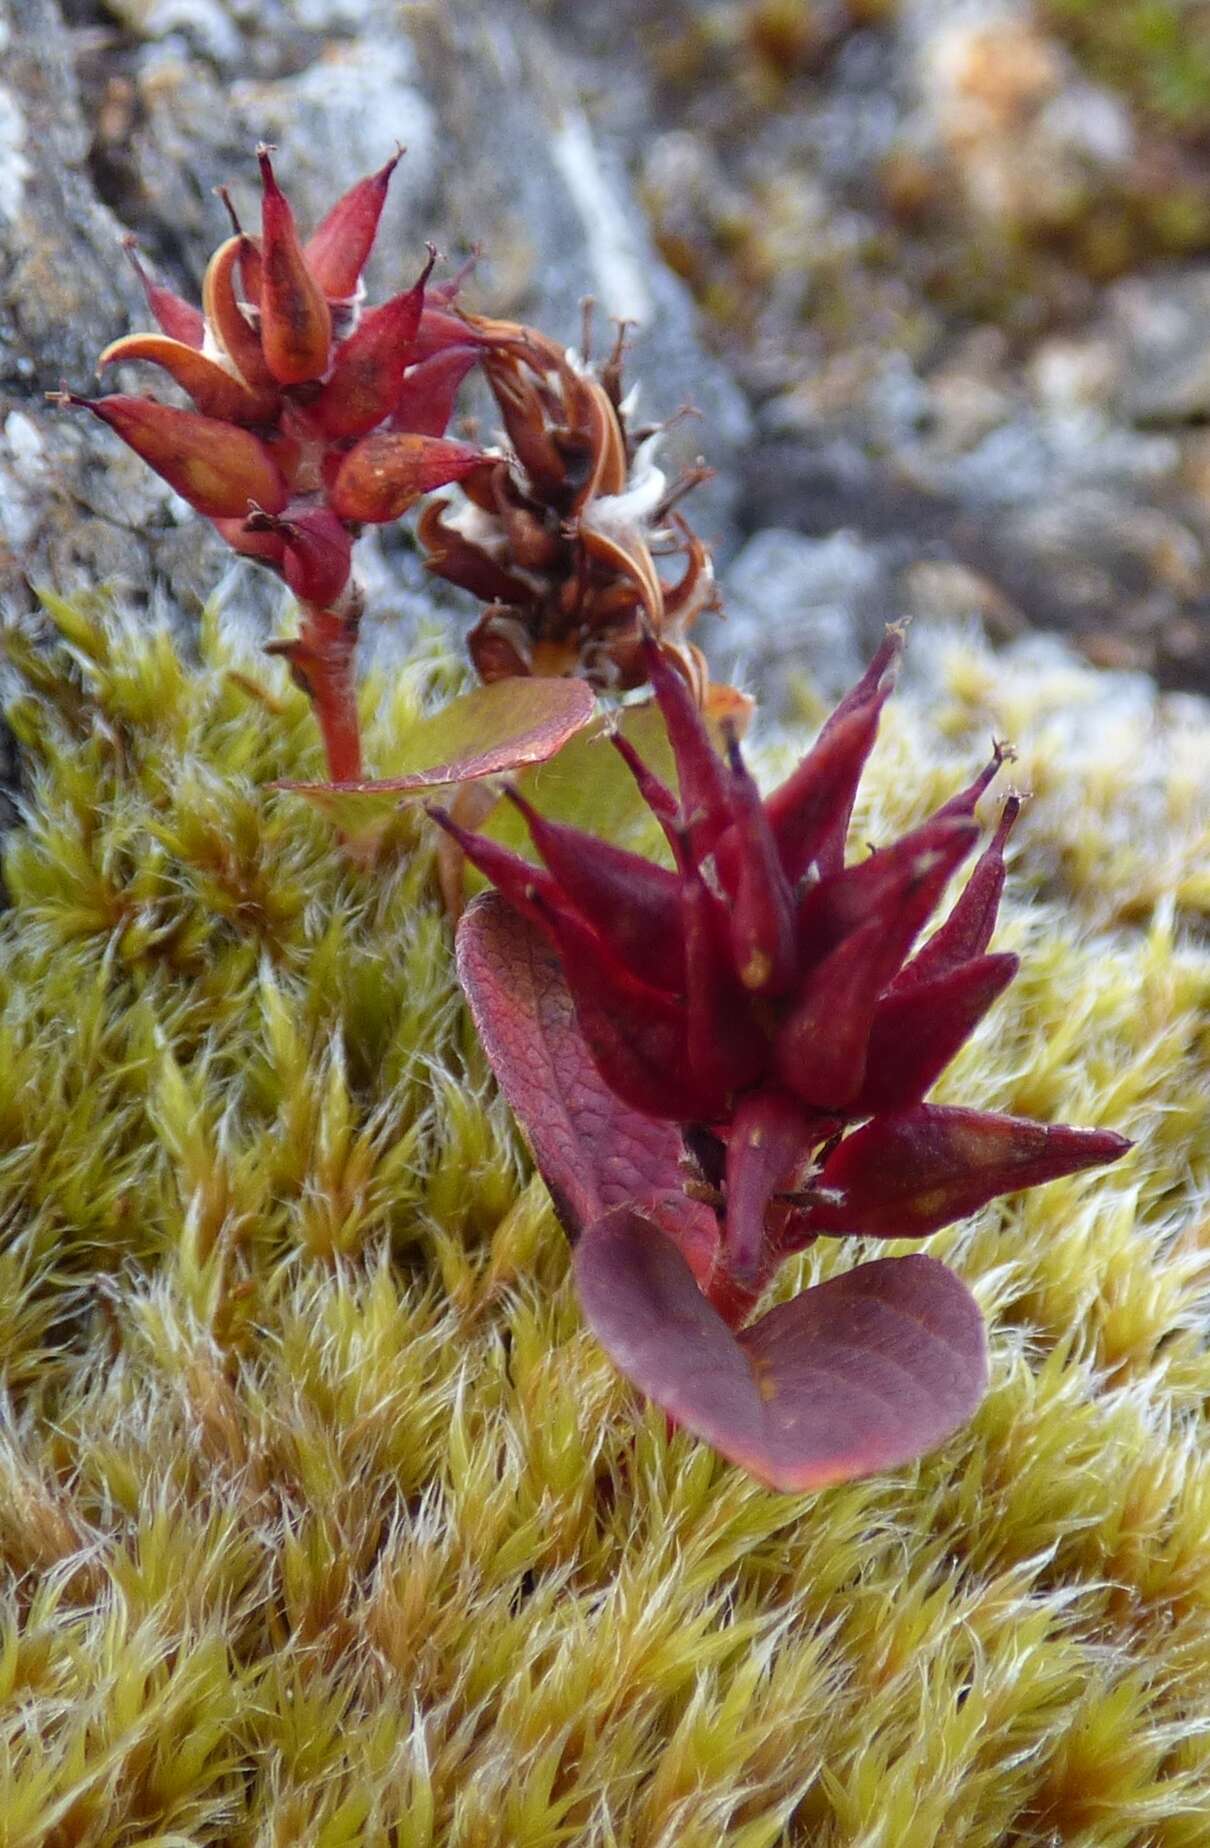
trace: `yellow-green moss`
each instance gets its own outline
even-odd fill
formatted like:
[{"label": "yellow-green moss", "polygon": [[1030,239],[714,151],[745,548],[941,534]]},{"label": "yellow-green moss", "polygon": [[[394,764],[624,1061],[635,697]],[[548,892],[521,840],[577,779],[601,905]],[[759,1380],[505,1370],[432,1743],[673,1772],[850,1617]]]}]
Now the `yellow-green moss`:
[{"label": "yellow-green moss", "polygon": [[[404,814],[372,868],[347,863],[322,817],[267,782],[319,770],[308,713],[279,670],[205,627],[193,666],[161,635],[56,605],[64,644],[47,654],[9,638],[27,686],[12,708],[28,771],[26,827],[8,841],[0,938],[0,1340],[8,1391],[0,1445],[0,1840],[6,1848],[458,1844],[916,1848],[1072,1843],[1088,1848],[1202,1848],[1210,1838],[1210,1356],[1210,1084],[1207,1077],[1207,732],[1160,734],[1140,711],[1073,747],[1063,718],[1095,685],[1081,670],[1029,674],[956,647],[942,703],[892,702],[859,825],[869,836],[918,816],[981,758],[991,730],[1017,738],[1017,780],[1037,791],[1016,849],[1001,941],[1026,953],[1025,973],[945,1080],[947,1097],[1125,1129],[1139,1144],[1125,1163],[994,1207],[933,1244],[972,1281],[992,1321],[993,1388],[970,1429],[913,1470],[795,1500],[765,1492],[634,1402],[579,1322],[559,1231],[492,1088],[455,991],[423,826]],[[451,669],[435,651],[366,702],[376,765]],[[826,1246],[802,1263],[816,1273],[855,1261],[852,1246]]]}]

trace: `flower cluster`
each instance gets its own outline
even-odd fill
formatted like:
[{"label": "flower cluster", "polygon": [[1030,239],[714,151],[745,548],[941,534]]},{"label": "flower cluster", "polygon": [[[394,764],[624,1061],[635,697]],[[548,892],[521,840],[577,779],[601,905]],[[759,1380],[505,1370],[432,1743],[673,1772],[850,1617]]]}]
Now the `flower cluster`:
[{"label": "flower cluster", "polygon": [[363,524],[393,522],[424,493],[463,477],[482,464],[479,449],[443,437],[459,384],[478,356],[484,339],[450,310],[452,287],[428,289],[433,256],[412,288],[365,311],[362,280],[398,156],[347,191],[304,245],[266,150],[258,152],[262,189],[261,234],[247,235],[237,225],[207,265],[200,311],[148,277],[134,258],[158,332],[120,338],[101,355],[100,366],[139,361],[159,366],[193,400],[194,410],[163,404],[152,397],[115,394],[95,400],[64,393],[65,401],[90,409],[216,527],[229,545],[280,573],[303,605],[300,639],[276,644],[316,703],[334,777],[361,772],[350,667],[361,604],[352,574],[352,545]]},{"label": "flower cluster", "polygon": [[[467,913],[460,936],[462,974],[495,1067],[578,1234],[577,1278],[586,1315],[617,1362],[648,1394],[757,1474],[782,1486],[804,1486],[917,1455],[970,1416],[986,1381],[982,1322],[968,1291],[944,1266],[919,1256],[864,1265],[742,1327],[783,1258],[824,1234],[921,1239],[1000,1196],[1116,1159],[1130,1145],[1113,1132],[1073,1128],[924,1101],[937,1078],[1017,971],[1016,955],[988,953],[1019,799],[1011,797],[948,916],[921,942],[926,924],[980,834],[974,811],[1005,753],[912,832],[847,865],[844,850],[856,792],[891,684],[901,638],[893,630],[863,678],[830,717],[809,754],[781,786],[763,800],[731,735],[721,757],[683,679],[649,635],[646,665],[674,752],[679,792],[657,779],[620,734],[614,738],[668,840],[673,866],[660,865],[541,815],[514,789],[541,866],[433,811],[512,909],[555,950],[579,1037],[545,1052],[559,1079],[557,1100],[536,1091],[533,1037],[549,999],[532,1008],[528,1025],[496,972],[507,940],[491,910]],[[692,1177],[671,1170],[651,1134],[675,1131]],[[578,1095],[586,1135],[569,1155],[566,1100]],[[586,1094],[577,1059],[589,1061],[614,1103]],[[594,1187],[585,1181],[604,1120],[609,1144]],[[638,1177],[619,1208],[609,1191],[619,1167]],[[670,1216],[668,1185],[679,1180],[682,1199]],[[686,1216],[690,1207],[713,1216],[710,1230]]]},{"label": "flower cluster", "polygon": [[[671,486],[654,458],[660,431],[633,427],[621,380],[622,336],[599,371],[531,328],[467,317],[484,342],[482,368],[504,425],[509,450],[459,482],[464,503],[454,512],[446,500],[429,503],[416,528],[430,570],[484,600],[489,606],[468,640],[472,657],[484,682],[521,675],[578,674],[605,691],[635,688],[647,680],[639,623],[649,622],[674,652],[700,703],[705,699],[706,677],[703,656],[685,639],[696,618],[714,602],[713,572],[707,549],[672,509],[684,493],[710,471],[695,468]],[[654,554],[679,554],[683,560],[677,583],[666,584],[657,570]]]}]

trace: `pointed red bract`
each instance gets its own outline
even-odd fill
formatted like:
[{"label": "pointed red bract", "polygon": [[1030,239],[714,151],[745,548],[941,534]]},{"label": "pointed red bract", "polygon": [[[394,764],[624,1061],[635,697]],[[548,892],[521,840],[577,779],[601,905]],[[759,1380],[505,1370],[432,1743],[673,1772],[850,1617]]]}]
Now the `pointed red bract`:
[{"label": "pointed red bract", "polygon": [[1005,880],[1004,856],[1006,844],[1021,807],[1020,797],[1010,797],[1006,803],[993,839],[973,869],[972,874],[950,914],[896,979],[895,990],[902,991],[938,979],[983,953],[991,939]]},{"label": "pointed red bract", "polygon": [[876,1118],[844,1139],[825,1163],[818,1178],[820,1197],[809,1204],[806,1216],[813,1232],[883,1237],[922,1238],[974,1212],[992,1199],[1119,1159],[1132,1145],[1114,1132],[1042,1124],[1023,1118],[922,1104],[900,1114]]},{"label": "pointed red bract", "polygon": [[895,987],[878,1004],[869,1035],[865,1081],[851,1108],[854,1117],[901,1111],[922,1100],[994,1002],[1016,975],[1020,960],[1010,953],[976,958],[934,979],[901,990]]},{"label": "pointed red bract", "polygon": [[953,872],[975,838],[973,826],[959,821],[941,825],[947,836],[905,855],[894,854],[893,876],[888,884],[880,883],[867,921],[844,937],[837,947],[807,974],[793,1008],[779,1029],[774,1053],[781,1081],[804,1103],[825,1112],[850,1109],[865,1079],[870,1035],[880,1001]]},{"label": "pointed red bract", "polygon": [[621,1205],[587,1228],[576,1249],[573,1268],[585,1318],[622,1373],[675,1419],[768,1486],[788,1492],[810,1490],[910,1463],[951,1436],[974,1413],[987,1386],[986,1342],[979,1307],[960,1280],[935,1260],[918,1255],[869,1263],[799,1294],[736,1336],[702,1294],[682,1256],[651,1220]]},{"label": "pointed red bract", "polygon": [[424,435],[441,436],[449,424],[459,388],[480,357],[479,351],[474,345],[453,346],[431,355],[419,363],[410,365],[403,378],[391,417],[391,428]]},{"label": "pointed red bract", "polygon": [[243,425],[262,424],[274,418],[280,401],[276,391],[254,390],[231,372],[190,345],[160,334],[129,335],[110,344],[98,358],[98,372],[114,363],[146,362],[161,367],[189,394],[199,412],[211,418]]},{"label": "pointed red bract", "polygon": [[544,819],[514,787],[504,792],[522,813],[534,844],[564,895],[623,962],[644,966],[653,985],[673,991],[684,990],[685,960],[681,913],[681,881],[669,870],[580,830]]},{"label": "pointed red bract", "polygon": [[128,258],[143,289],[149,309],[161,330],[170,338],[200,350],[203,344],[205,333],[204,317],[198,309],[164,286],[155,282],[145,269],[139,257],[133,235],[122,239]]}]

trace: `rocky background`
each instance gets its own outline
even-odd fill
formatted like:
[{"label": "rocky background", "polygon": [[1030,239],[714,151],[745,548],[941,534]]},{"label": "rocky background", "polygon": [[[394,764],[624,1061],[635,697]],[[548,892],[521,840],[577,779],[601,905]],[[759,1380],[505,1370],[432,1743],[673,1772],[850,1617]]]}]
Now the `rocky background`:
[{"label": "rocky background", "polygon": [[[718,545],[730,616],[713,647],[769,688],[798,660],[829,685],[845,678],[891,613],[980,621],[1000,645],[1035,627],[1063,631],[1098,664],[1152,671],[1165,688],[1210,692],[1210,8],[1178,0],[348,0],[10,0],[0,19],[0,592],[9,608],[30,604],[32,586],[112,585],[122,597],[191,612],[216,588],[271,619],[277,589],[229,556],[155,477],[99,426],[44,404],[61,380],[87,390],[99,349],[147,318],[119,239],[133,230],[150,265],[190,295],[226,221],[212,188],[225,181],[252,218],[255,142],[269,139],[303,224],[400,141],[407,145],[370,284],[382,293],[412,279],[429,236],[452,258],[484,246],[470,302],[577,339],[582,299],[639,324],[632,364],[652,416],[696,406],[669,437],[680,460],[704,454],[718,474],[694,499],[694,523]],[[433,598],[404,532],[368,543],[373,604],[384,626],[404,629]]]}]

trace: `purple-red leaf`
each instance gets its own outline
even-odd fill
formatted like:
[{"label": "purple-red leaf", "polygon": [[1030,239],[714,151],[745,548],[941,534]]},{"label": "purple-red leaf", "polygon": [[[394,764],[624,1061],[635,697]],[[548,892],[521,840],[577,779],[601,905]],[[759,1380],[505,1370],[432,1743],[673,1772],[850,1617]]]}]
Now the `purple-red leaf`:
[{"label": "purple-red leaf", "polygon": [[949,1437],[973,1414],[986,1388],[986,1337],[978,1307],[963,1283],[939,1262],[920,1255],[870,1263],[801,1293],[735,1336],[702,1294],[681,1254],[648,1218],[622,1205],[588,1226],[575,1252],[575,1276],[585,1318],[621,1372],[673,1417],[759,1480],[784,1492],[809,1490],[910,1462]]},{"label": "purple-red leaf", "polygon": [[610,1091],[598,1073],[577,1025],[572,999],[557,958],[538,932],[493,894],[483,894],[466,911],[458,930],[458,970],[479,1034],[503,1092],[523,1128],[564,1223],[571,1236],[614,1206],[634,1202],[654,1217],[683,1252],[693,1274],[705,1279],[713,1260],[718,1235],[713,1212],[682,1193],[682,1142],[677,1129],[631,1110]]},{"label": "purple-red leaf", "polygon": [[806,1222],[812,1232],[920,1239],[974,1212],[994,1198],[1116,1160],[1130,1148],[1130,1141],[1112,1132],[1046,1124],[1005,1115],[921,1104],[900,1114],[876,1118],[844,1139],[825,1163],[817,1181],[822,1194],[807,1207]]}]

